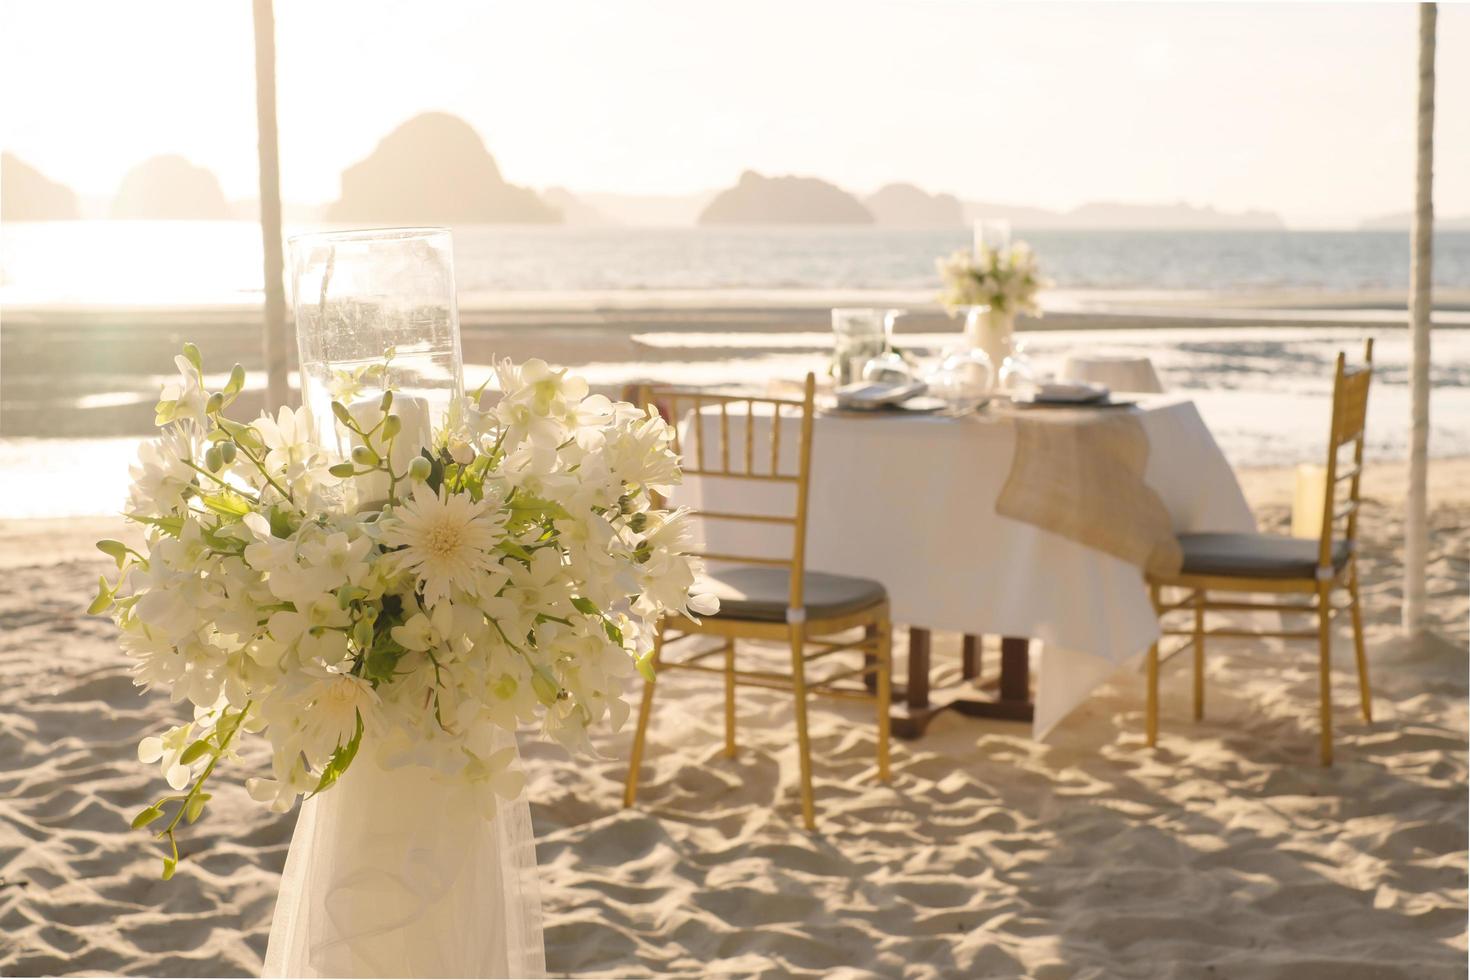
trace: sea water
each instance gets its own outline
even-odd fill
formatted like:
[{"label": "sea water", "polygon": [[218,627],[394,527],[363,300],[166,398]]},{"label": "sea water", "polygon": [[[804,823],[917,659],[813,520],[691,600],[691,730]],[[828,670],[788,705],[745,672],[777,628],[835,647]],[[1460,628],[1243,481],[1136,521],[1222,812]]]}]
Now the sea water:
[{"label": "sea water", "polygon": [[[935,258],[970,246],[970,229],[909,230],[870,227],[620,228],[469,226],[454,229],[456,276],[462,303],[483,294],[684,290],[938,290]],[[1409,289],[1409,239],[1406,231],[1029,231],[1020,227],[1015,235],[1037,248],[1045,275],[1060,288],[1138,290],[1300,290],[1333,293]],[[182,305],[259,302],[263,280],[259,226],[250,222],[76,222],[7,223],[0,230],[0,304]],[[1443,231],[1435,239],[1434,280],[1440,288],[1470,288],[1470,231]],[[313,229],[287,228],[288,235]]]}]

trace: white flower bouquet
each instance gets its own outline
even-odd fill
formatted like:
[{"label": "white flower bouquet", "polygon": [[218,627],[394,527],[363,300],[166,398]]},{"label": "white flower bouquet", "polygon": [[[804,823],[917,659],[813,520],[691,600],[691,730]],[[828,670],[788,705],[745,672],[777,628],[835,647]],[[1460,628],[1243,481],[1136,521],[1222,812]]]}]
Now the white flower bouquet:
[{"label": "white flower bouquet", "polygon": [[999,313],[1040,315],[1036,299],[1038,292],[1048,284],[1040,275],[1036,256],[1027,243],[1019,242],[1003,248],[980,246],[977,254],[964,250],[957,251],[948,257],[936,261],[943,285],[940,302],[951,313],[965,307],[987,306]]},{"label": "white flower bouquet", "polygon": [[[713,597],[691,595],[698,562],[685,554],[688,514],[657,509],[652,494],[681,478],[670,427],[654,412],[589,394],[585,382],[537,361],[498,364],[499,399],[482,391],[453,405],[435,429],[410,397],[397,412],[392,389],[368,406],[332,404],[339,432],[323,438],[306,409],[283,409],[246,425],[224,414],[244,385],[238,364],[221,391],[209,393],[198,350],[187,344],[156,412],[162,438],[144,445],[135,468],[128,517],[148,527],[142,552],[110,539],[97,546],[118,562],[117,581],[102,580],[92,614],[112,610],[140,687],[161,689],[193,706],[193,719],[141,742],[139,760],[159,763],[171,789],[132,820],[168,843],[163,878],[177,869],[179,824],[198,820],[211,797],[205,788],[220,762],[237,762],[242,740],[262,737],[271,747],[271,773],[245,780],[250,796],[283,812],[300,796],[328,791],[363,749],[388,768],[416,764],[473,787],[488,817],[499,799],[519,796],[524,779],[496,731],[538,722],[545,733],[572,750],[587,748],[589,727],[606,719],[616,729],[629,714],[620,692],[635,668],[647,674],[653,624],[664,610],[698,616],[716,611]],[[340,434],[353,448],[345,461],[327,448]]]}]

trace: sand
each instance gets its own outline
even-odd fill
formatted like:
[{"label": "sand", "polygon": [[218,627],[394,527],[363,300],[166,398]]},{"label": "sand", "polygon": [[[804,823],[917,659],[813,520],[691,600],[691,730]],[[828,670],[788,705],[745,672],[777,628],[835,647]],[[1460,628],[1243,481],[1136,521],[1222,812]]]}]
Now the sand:
[{"label": "sand", "polygon": [[[1466,958],[1467,557],[1470,553],[1470,460],[1436,463],[1431,612],[1438,637],[1412,649],[1397,638],[1402,527],[1400,467],[1374,469],[1367,484],[1364,575],[1377,721],[1357,720],[1350,664],[1334,672],[1340,727],[1336,768],[1315,766],[1315,659],[1272,641],[1218,641],[1210,653],[1208,719],[1188,720],[1188,671],[1182,660],[1165,666],[1163,737],[1156,752],[1142,747],[1142,678],[1124,675],[1105,687],[1042,745],[1023,726],[943,716],[922,740],[896,743],[892,785],[873,781],[873,727],[865,709],[823,703],[813,711],[820,835],[800,830],[789,700],[757,691],[741,694],[739,757],[723,759],[718,686],[684,674],[671,679],[658,706],[639,810],[619,809],[628,733],[600,740],[605,760],[574,760],[539,742],[525,744],[546,905],[548,966],[556,974],[1128,977],[1464,977]],[[159,882],[155,849],[124,822],[162,782],[134,759],[136,741],[175,715],[163,697],[136,694],[109,622],[82,613],[106,560],[90,551],[91,539],[118,531],[105,521],[0,522],[0,966],[1,974],[246,975],[258,970],[293,817],[270,815],[233,787],[222,790],[175,881]],[[1241,475],[1266,528],[1285,527],[1290,474],[1264,470]],[[954,638],[941,638],[938,657],[957,660]]]}]

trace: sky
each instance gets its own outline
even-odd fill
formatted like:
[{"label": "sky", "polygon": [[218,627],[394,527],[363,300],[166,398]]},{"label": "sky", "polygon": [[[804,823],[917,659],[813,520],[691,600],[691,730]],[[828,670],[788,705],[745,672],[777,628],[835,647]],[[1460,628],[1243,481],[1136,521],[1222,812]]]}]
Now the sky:
[{"label": "sky", "polygon": [[[744,0],[733,2],[418,0],[276,0],[282,196],[303,205],[335,199],[342,169],[362,158],[396,125],[422,110],[445,110],[466,118],[481,133],[508,180],[533,186],[655,194],[687,193],[727,186],[744,170],[819,176],[861,193],[898,179],[973,200],[1066,209],[1092,200],[1274,210],[1295,227],[1338,227],[1412,206],[1417,14],[1411,4],[1021,3]],[[215,172],[231,199],[256,196],[253,36],[249,0],[117,3],[112,0],[0,0],[0,145],[85,196],[110,196],[128,169],[155,153],[179,153]],[[1436,208],[1443,215],[1470,215],[1470,5],[1440,5]]]}]

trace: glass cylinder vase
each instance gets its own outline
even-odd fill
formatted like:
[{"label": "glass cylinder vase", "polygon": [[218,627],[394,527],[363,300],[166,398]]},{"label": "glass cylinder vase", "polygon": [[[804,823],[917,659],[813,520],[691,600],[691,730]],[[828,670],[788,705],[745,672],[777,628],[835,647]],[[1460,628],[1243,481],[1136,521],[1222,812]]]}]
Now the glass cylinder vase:
[{"label": "glass cylinder vase", "polygon": [[450,231],[444,228],[404,228],[310,234],[290,238],[294,303],[303,403],[309,408],[325,443],[345,459],[359,438],[333,416],[332,402],[344,404],[362,428],[369,429],[381,418],[384,392],[393,391],[392,413],[399,416],[403,427],[394,445],[394,470],[402,469],[429,442],[431,427],[441,426],[446,409],[463,394],[461,345]]}]

